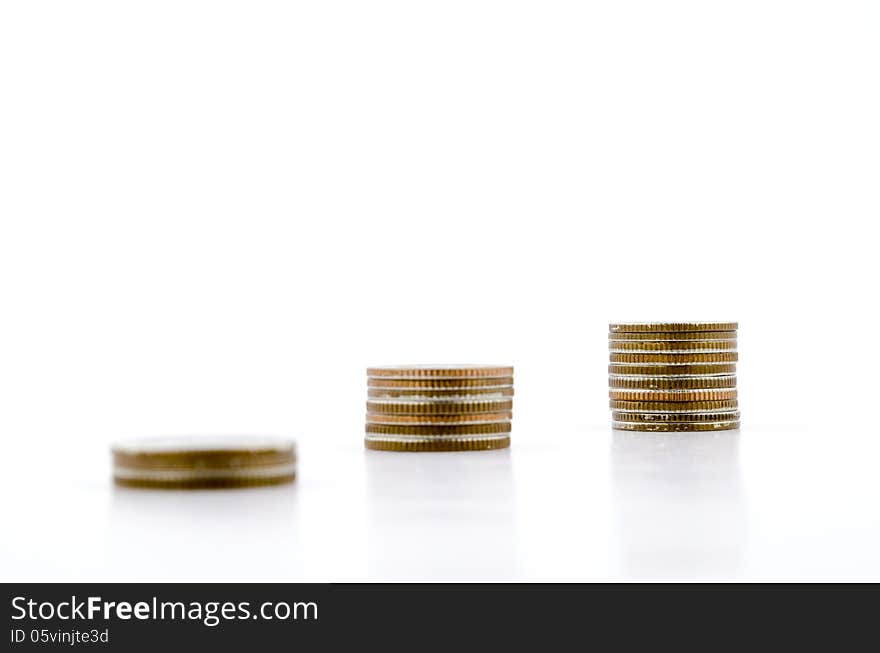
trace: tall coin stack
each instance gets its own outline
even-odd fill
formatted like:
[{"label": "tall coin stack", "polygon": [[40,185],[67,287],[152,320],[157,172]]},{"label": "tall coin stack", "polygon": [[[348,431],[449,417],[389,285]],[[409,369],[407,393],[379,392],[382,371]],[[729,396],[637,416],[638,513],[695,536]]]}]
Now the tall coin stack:
[{"label": "tall coin stack", "polygon": [[513,366],[434,365],[373,367],[367,369],[368,387],[365,445],[368,449],[392,451],[454,451],[500,449],[510,445],[513,387]]},{"label": "tall coin stack", "polygon": [[609,325],[609,383],[613,428],[622,430],[664,432],[737,430],[740,426],[736,384],[737,342],[737,322],[681,322],[677,323],[618,323]]}]

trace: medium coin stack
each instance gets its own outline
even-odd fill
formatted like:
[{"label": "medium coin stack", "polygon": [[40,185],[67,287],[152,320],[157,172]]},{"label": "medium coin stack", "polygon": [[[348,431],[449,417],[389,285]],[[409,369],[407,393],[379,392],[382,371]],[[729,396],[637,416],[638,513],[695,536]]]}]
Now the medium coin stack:
[{"label": "medium coin stack", "polygon": [[613,428],[622,430],[664,432],[736,430],[740,425],[736,385],[737,341],[737,322],[680,322],[676,323],[618,323],[609,325],[609,348],[610,352],[609,381]]},{"label": "medium coin stack", "polygon": [[509,447],[510,441],[513,388],[513,366],[432,365],[428,366],[402,366],[372,367],[367,369],[368,392],[365,443],[367,449],[393,451],[455,451],[499,449]]}]

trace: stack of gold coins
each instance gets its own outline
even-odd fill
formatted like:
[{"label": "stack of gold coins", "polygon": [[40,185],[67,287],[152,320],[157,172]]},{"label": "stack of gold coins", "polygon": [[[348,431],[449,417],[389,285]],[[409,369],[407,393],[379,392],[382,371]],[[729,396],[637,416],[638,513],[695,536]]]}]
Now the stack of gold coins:
[{"label": "stack of gold coins", "polygon": [[294,481],[296,457],[294,443],[290,440],[262,437],[180,437],[145,439],[119,443],[112,447],[114,481],[121,486],[161,489],[238,488],[288,483]]},{"label": "stack of gold coins", "polygon": [[510,445],[513,387],[513,366],[432,365],[372,367],[367,369],[368,387],[365,445],[368,449],[392,451],[454,451],[500,449]]},{"label": "stack of gold coins", "polygon": [[680,322],[676,323],[618,323],[609,325],[609,348],[610,352],[609,381],[613,428],[621,430],[667,432],[690,431],[714,431],[740,428],[740,416],[736,389],[737,337],[737,322]]}]

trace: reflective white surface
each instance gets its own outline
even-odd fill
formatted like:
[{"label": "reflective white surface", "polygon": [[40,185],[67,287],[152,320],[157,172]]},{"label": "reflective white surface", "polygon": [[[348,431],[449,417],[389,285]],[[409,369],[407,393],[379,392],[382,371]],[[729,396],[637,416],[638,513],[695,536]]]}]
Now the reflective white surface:
[{"label": "reflective white surface", "polygon": [[[569,2],[350,0],[231,2],[184,0],[56,2],[0,2],[0,579],[327,580],[442,579],[880,579],[878,386],[880,382],[877,225],[880,136],[880,3],[800,0]],[[609,431],[607,329],[610,321],[737,319],[742,432],[690,437],[616,434]],[[510,452],[398,455],[362,450],[366,366],[456,361],[515,365],[513,446]],[[168,493],[113,489],[108,444],[124,438],[188,435],[263,434],[295,438],[300,456],[299,480],[291,487],[234,492]]]},{"label": "reflective white surface", "polygon": [[61,475],[26,493],[24,479],[13,471],[2,480],[7,525],[0,547],[3,580],[120,579],[204,580],[659,580],[789,579],[794,580],[880,579],[880,494],[871,456],[858,455],[865,443],[858,434],[759,429],[708,434],[639,434],[594,428],[494,452],[414,454],[363,451],[358,446],[304,448],[300,478],[293,486],[239,491],[162,492],[114,488],[96,465],[94,478]]}]

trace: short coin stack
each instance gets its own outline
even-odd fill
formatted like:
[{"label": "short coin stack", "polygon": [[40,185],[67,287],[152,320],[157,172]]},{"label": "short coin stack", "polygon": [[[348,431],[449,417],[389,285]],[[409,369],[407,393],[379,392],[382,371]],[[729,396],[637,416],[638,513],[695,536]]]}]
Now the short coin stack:
[{"label": "short coin stack", "polygon": [[238,488],[290,483],[295,479],[296,456],[294,443],[286,438],[246,437],[198,437],[156,438],[130,441],[116,444],[112,448],[114,480],[118,485],[143,488],[171,489]]},{"label": "short coin stack", "polygon": [[609,381],[613,428],[622,430],[663,432],[737,430],[740,425],[736,384],[737,342],[737,322],[680,322],[676,323],[618,323],[609,325],[609,348],[610,352]]},{"label": "short coin stack", "polygon": [[402,366],[372,367],[367,369],[368,387],[365,445],[368,449],[392,451],[454,451],[500,449],[510,445],[513,387],[513,366],[433,365],[428,366]]}]

